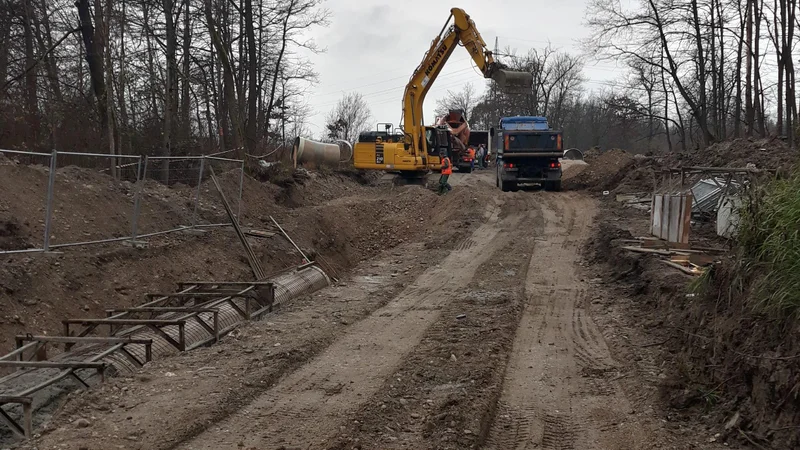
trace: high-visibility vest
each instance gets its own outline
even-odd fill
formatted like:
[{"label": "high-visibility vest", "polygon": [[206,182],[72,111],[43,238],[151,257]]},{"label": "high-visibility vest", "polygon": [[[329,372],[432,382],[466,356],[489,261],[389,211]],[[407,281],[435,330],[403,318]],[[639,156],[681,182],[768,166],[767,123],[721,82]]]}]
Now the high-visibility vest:
[{"label": "high-visibility vest", "polygon": [[470,147],[468,153],[470,158],[473,159],[475,158],[475,149]]},{"label": "high-visibility vest", "polygon": [[450,161],[449,157],[446,157],[442,159],[441,174],[444,175],[448,175],[452,174],[452,165]]}]

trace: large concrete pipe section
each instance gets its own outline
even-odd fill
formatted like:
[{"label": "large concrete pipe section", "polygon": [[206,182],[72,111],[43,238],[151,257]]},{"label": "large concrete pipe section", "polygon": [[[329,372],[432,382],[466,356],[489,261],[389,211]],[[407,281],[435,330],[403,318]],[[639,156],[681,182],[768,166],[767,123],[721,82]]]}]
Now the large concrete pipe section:
[{"label": "large concrete pipe section", "polygon": [[582,161],[584,160],[584,156],[582,152],[578,149],[576,148],[572,148],[564,151],[563,155],[563,159],[572,160],[577,160]]},{"label": "large concrete pipe section", "polygon": [[325,143],[314,141],[300,137],[297,137],[294,142],[292,153],[295,167],[299,164],[316,166],[327,165],[337,165],[342,159],[341,150],[339,144]]}]

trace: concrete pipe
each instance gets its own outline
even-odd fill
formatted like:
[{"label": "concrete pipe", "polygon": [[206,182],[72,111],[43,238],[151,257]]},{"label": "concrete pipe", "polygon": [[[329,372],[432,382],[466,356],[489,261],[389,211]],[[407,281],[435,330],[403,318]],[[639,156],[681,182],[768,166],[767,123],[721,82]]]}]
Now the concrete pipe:
[{"label": "concrete pipe", "polygon": [[340,162],[341,156],[340,146],[337,144],[325,143],[309,140],[301,137],[297,137],[294,142],[293,149],[293,157],[294,165],[303,164],[311,164],[316,166],[325,165],[336,165]]},{"label": "concrete pipe", "polygon": [[576,148],[570,148],[572,149],[565,150],[563,155],[563,159],[570,160],[578,160],[582,161],[584,160],[584,156],[582,152],[578,149]]}]

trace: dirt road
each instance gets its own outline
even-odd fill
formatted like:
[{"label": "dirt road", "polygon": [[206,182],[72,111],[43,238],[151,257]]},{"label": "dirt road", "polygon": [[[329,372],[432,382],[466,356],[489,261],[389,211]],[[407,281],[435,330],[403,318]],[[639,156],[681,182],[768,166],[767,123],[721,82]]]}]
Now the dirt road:
[{"label": "dirt road", "polygon": [[[281,313],[275,323],[255,324],[245,335],[184,362],[151,367],[149,377],[157,377],[167,369],[173,371],[168,390],[155,391],[151,379],[97,395],[112,404],[92,411],[93,428],[79,429],[67,423],[45,435],[38,448],[77,448],[90,441],[127,449],[307,449],[400,448],[591,449],[696,448],[696,438],[679,434],[661,418],[658,408],[631,394],[637,383],[655,383],[638,377],[615,359],[606,342],[610,332],[595,325],[589,301],[602,293],[594,283],[583,279],[579,249],[591,235],[591,225],[597,209],[597,201],[580,192],[501,192],[494,188],[490,170],[452,178],[455,189],[480,191],[482,215],[479,225],[466,230],[454,249],[438,252],[412,241],[357,268],[341,285],[331,287]],[[212,413],[204,406],[207,396],[238,387],[247,390]],[[275,368],[277,345],[286,360],[281,372]],[[151,398],[128,406],[136,392]]]}]

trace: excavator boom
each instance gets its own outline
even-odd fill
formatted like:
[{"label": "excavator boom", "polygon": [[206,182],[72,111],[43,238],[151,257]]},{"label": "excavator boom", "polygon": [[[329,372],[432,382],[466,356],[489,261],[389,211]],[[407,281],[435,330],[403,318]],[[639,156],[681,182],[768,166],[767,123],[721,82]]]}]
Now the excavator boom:
[{"label": "excavator boom", "polygon": [[421,63],[414,71],[405,89],[403,101],[403,135],[402,152],[398,145],[390,142],[374,133],[367,137],[370,141],[375,134],[375,141],[356,146],[354,158],[357,168],[422,172],[440,168],[439,150],[447,146],[440,130],[425,127],[423,115],[423,103],[427,93],[457,46],[461,45],[467,50],[484,77],[495,80],[501,90],[508,92],[530,92],[533,82],[533,75],[527,72],[516,72],[508,71],[494,58],[469,15],[459,8],[452,8],[450,16],[439,34],[432,42]]}]

